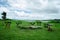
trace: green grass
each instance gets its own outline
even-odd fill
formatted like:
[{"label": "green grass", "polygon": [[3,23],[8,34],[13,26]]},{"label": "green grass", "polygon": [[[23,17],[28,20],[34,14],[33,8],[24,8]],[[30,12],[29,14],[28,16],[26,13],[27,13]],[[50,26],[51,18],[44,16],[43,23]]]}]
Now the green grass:
[{"label": "green grass", "polygon": [[[12,22],[11,25],[10,30],[9,28],[5,28],[5,25],[4,27],[1,20],[0,23],[0,40],[60,40],[60,24],[58,23],[59,24],[51,23],[53,24],[52,29],[55,30],[51,32],[47,31],[47,29],[43,27],[43,22],[42,25],[42,29],[33,29],[35,30],[27,29],[21,29],[16,27],[16,22],[18,21],[13,21],[15,20],[11,21]],[[20,25],[23,25],[25,28],[25,26],[29,26],[30,25],[29,22],[23,21],[24,22]]]}]

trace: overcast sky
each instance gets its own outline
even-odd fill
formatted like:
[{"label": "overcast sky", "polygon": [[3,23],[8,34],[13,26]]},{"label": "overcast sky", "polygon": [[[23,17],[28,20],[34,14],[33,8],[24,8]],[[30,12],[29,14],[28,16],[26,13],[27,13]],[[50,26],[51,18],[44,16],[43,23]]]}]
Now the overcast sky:
[{"label": "overcast sky", "polygon": [[50,19],[59,19],[60,17],[60,0],[0,0],[0,17],[1,19],[1,14],[4,10],[7,14],[7,18],[14,19],[19,19],[32,20],[36,20],[37,18],[37,20]]}]

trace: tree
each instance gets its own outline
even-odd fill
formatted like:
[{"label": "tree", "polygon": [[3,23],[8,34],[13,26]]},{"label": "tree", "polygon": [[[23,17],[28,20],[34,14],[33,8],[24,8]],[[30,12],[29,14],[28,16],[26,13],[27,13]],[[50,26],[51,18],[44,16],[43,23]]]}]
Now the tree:
[{"label": "tree", "polygon": [[6,12],[3,12],[2,15],[3,15],[2,18],[4,20],[6,20]]},{"label": "tree", "polygon": [[50,23],[60,23],[60,19],[53,19],[55,20],[51,20]]},{"label": "tree", "polygon": [[34,22],[29,23],[32,25],[33,25],[36,23]]},{"label": "tree", "polygon": [[41,22],[42,23],[40,20],[36,20],[37,25],[40,26],[41,26]]}]

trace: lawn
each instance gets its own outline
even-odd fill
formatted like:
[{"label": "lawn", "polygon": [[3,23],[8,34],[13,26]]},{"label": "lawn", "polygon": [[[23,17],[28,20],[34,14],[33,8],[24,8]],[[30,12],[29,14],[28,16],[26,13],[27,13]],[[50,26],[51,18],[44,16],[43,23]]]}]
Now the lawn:
[{"label": "lawn", "polygon": [[[16,26],[16,22],[20,22],[19,21],[13,20],[11,20],[11,24],[10,28],[5,28],[5,27],[0,19],[0,40],[60,40],[60,23],[50,23],[53,24],[52,29],[55,31],[50,32],[52,31],[47,31],[47,28],[44,28],[43,23],[42,23],[41,27],[42,25],[42,29],[21,29]],[[23,20],[21,25],[25,26],[23,27],[30,26],[29,22],[25,21],[24,22]],[[36,24],[35,25],[36,27]]]}]

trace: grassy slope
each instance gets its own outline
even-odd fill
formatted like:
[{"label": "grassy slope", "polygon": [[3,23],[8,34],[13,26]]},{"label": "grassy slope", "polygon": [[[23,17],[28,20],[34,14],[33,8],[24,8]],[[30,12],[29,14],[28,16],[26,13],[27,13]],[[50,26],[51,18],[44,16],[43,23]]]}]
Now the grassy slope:
[{"label": "grassy slope", "polygon": [[[54,24],[52,28],[55,30],[52,32],[48,32],[46,28],[45,30],[44,26],[43,29],[38,29],[32,30],[28,29],[24,30],[26,29],[21,29],[17,28],[15,22],[17,21],[12,21],[11,28],[10,29],[6,28],[6,30],[2,23],[2,21],[0,21],[0,40],[60,40],[60,26],[59,28],[60,24]],[[26,26],[29,25],[29,24],[24,21],[24,22],[25,23],[21,24],[25,26],[26,24]]]}]

